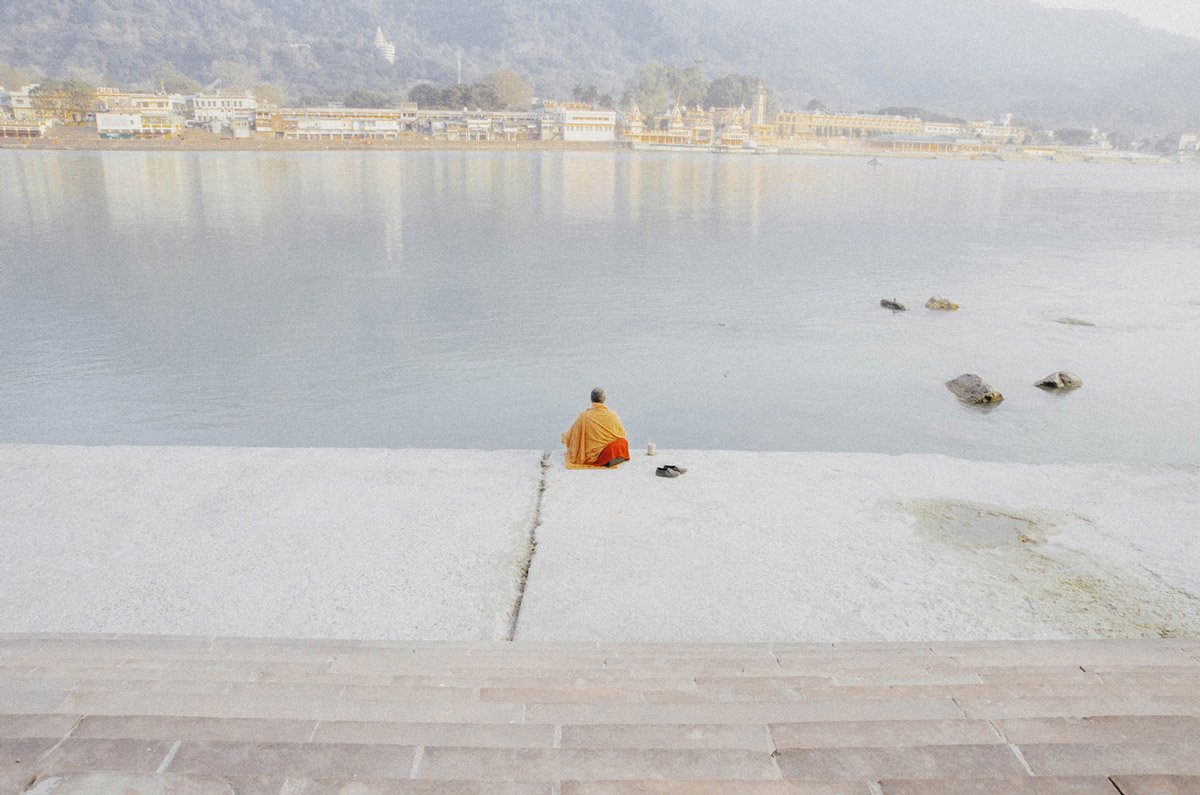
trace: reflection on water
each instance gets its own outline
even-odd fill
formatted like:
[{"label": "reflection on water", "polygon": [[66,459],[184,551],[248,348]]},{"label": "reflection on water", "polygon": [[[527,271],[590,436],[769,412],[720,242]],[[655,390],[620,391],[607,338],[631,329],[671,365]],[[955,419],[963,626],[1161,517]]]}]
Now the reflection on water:
[{"label": "reflection on water", "polygon": [[[0,441],[551,448],[594,384],[604,384],[638,445],[651,438],[663,447],[931,452],[998,460],[1143,460],[1200,463],[1196,354],[1200,338],[1200,170],[906,160],[871,167],[858,160],[631,153],[7,153],[0,162]],[[1007,395],[1004,405],[985,413],[960,407],[941,384],[962,372],[978,372]],[[1076,371],[1086,386],[1072,395],[1045,395],[1032,382],[1058,368]],[[963,310],[943,316],[919,308],[934,293],[961,302]],[[877,306],[882,296],[904,299],[914,311],[894,316]],[[1096,328],[1055,325],[1062,315],[1088,318]]]}]

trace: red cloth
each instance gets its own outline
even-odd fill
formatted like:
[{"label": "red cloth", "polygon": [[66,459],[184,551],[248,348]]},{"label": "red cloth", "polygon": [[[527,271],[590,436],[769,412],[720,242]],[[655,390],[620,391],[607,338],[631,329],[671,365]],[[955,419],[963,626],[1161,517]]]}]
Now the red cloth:
[{"label": "red cloth", "polygon": [[611,442],[602,450],[600,454],[594,462],[594,466],[604,466],[618,458],[622,459],[626,461],[630,460],[628,445],[626,438],[617,438]]}]

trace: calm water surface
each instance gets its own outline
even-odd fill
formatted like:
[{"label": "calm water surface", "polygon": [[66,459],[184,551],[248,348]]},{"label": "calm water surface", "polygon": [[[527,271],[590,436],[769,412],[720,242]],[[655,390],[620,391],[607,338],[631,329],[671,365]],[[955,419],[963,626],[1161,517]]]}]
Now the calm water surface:
[{"label": "calm water surface", "polygon": [[[552,449],[594,383],[605,386],[637,445],[652,440],[662,447],[942,453],[989,460],[1200,462],[1200,168],[894,161],[872,168],[861,160],[634,153],[21,153],[0,151],[0,442],[520,448]],[[968,409],[955,401],[942,382],[964,372],[978,372],[1007,396],[994,410]],[[1079,373],[1086,386],[1072,395],[1043,394],[1032,382],[1059,368]],[[963,306],[956,314],[931,313],[920,306],[930,295],[946,295]],[[911,312],[893,315],[877,306],[884,296],[908,302]],[[1095,328],[1056,324],[1064,315],[1093,321]]]}]

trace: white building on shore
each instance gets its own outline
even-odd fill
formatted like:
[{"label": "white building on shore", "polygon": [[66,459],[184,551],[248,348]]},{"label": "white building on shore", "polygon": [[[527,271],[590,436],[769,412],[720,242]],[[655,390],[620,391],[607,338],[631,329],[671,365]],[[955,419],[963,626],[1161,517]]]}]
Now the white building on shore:
[{"label": "white building on shore", "polygon": [[347,108],[337,107],[283,108],[272,113],[268,119],[266,114],[256,130],[261,134],[265,132],[278,139],[289,140],[394,140],[416,123],[418,109],[414,103],[404,103],[398,108]]},{"label": "white building on shore", "polygon": [[200,94],[187,99],[187,111],[189,119],[199,125],[227,127],[235,120],[248,121],[253,128],[257,111],[257,100],[251,92],[225,92],[214,94]]},{"label": "white building on shore", "polygon": [[37,87],[37,83],[15,88],[7,88],[0,91],[0,116],[5,116],[16,121],[30,121],[35,120],[37,115],[34,109],[31,91]]},{"label": "white building on shore", "polygon": [[561,140],[565,142],[614,142],[616,138],[616,111],[594,109],[589,105],[582,103],[557,103],[547,102],[544,106],[542,117],[542,140]]},{"label": "white building on shore", "polygon": [[167,137],[176,134],[184,128],[183,120],[177,116],[168,113],[106,112],[97,112],[95,116],[98,135],[103,139],[137,139]]}]

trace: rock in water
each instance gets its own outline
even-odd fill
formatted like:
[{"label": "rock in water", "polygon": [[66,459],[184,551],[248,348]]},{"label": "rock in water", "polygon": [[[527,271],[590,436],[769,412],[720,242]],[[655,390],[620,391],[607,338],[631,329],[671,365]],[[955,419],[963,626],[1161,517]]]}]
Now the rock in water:
[{"label": "rock in water", "polygon": [[1061,371],[1052,374],[1039,381],[1036,385],[1037,386],[1048,391],[1062,391],[1075,389],[1082,386],[1082,380],[1077,376],[1068,372]]},{"label": "rock in water", "polygon": [[1060,318],[1055,320],[1055,322],[1066,325],[1073,325],[1091,327],[1095,327],[1095,323],[1085,320],[1073,318]]},{"label": "rock in water", "polygon": [[931,310],[948,311],[954,311],[959,309],[959,305],[944,298],[932,297],[925,303],[924,307]]},{"label": "rock in water", "polygon": [[947,388],[963,402],[974,405],[979,405],[997,403],[1003,400],[1002,394],[988,386],[977,374],[965,374],[945,383]]},{"label": "rock in water", "polygon": [[893,299],[883,299],[879,302],[882,307],[896,311],[908,311],[905,305]]}]

